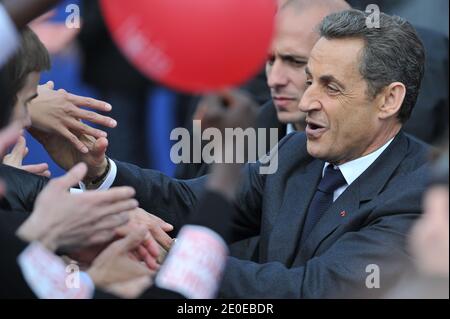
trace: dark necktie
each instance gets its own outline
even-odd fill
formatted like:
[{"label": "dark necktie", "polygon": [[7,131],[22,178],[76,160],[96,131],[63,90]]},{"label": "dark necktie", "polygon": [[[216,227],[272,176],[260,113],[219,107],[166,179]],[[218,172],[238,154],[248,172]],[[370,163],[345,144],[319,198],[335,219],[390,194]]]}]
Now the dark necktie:
[{"label": "dark necktie", "polygon": [[305,240],[322,216],[329,208],[333,202],[333,196],[334,192],[340,187],[344,186],[346,183],[345,179],[338,167],[335,169],[332,165],[328,165],[326,169],[325,168],[325,173],[319,184],[311,202],[307,213],[306,218],[303,229],[301,239],[301,243]]}]

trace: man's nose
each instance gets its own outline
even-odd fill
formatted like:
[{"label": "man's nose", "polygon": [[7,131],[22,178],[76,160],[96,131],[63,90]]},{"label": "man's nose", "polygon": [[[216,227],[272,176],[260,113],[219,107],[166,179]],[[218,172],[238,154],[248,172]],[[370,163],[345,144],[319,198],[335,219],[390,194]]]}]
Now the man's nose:
[{"label": "man's nose", "polygon": [[274,88],[287,85],[288,81],[286,74],[286,73],[282,64],[280,61],[276,61],[268,68],[267,81],[268,85],[270,88]]},{"label": "man's nose", "polygon": [[298,105],[298,109],[303,112],[306,113],[316,110],[318,110],[321,108],[321,104],[320,99],[317,93],[315,88],[313,86],[309,86],[305,91]]}]

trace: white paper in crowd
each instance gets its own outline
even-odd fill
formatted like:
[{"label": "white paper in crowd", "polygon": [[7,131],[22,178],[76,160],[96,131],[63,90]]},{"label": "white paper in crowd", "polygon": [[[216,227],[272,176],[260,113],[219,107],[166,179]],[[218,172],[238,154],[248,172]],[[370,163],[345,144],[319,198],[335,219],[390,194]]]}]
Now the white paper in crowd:
[{"label": "white paper in crowd", "polygon": [[186,225],[181,229],[176,241],[158,274],[155,281],[156,285],[163,288],[177,292],[191,299],[210,299],[216,296],[228,253],[227,245],[219,235],[210,229],[205,227],[192,225]]},{"label": "white paper in crowd", "polygon": [[77,265],[67,265],[59,258],[48,250],[38,242],[33,242],[19,255],[18,262],[24,277],[29,286],[36,296],[42,299],[91,299],[93,295],[94,285],[87,274],[76,269]]}]

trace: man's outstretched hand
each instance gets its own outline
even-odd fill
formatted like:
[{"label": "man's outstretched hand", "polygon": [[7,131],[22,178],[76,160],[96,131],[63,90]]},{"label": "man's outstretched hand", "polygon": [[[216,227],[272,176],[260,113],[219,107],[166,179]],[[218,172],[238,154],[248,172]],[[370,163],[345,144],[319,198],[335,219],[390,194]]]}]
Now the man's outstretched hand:
[{"label": "man's outstretched hand", "polygon": [[4,156],[3,160],[3,164],[18,168],[26,171],[30,173],[40,175],[46,177],[50,177],[51,174],[48,168],[48,164],[46,163],[35,164],[27,165],[22,164],[23,160],[27,155],[29,150],[26,145],[26,141],[24,137],[20,136],[16,144],[10,153]]},{"label": "man's outstretched hand", "polygon": [[[82,153],[86,153],[89,151],[88,147],[79,136],[88,135],[98,139],[107,136],[106,132],[92,127],[82,122],[87,121],[97,125],[114,128],[118,123],[112,118],[94,112],[99,111],[107,112],[111,110],[112,106],[106,102],[69,93],[62,89],[54,90],[54,83],[50,81],[45,84],[38,87],[38,96],[30,102],[29,109],[33,127],[39,131],[45,133],[51,133],[60,135],[70,142],[75,148]],[[81,107],[87,107],[95,111],[84,109]]]},{"label": "man's outstretched hand", "polygon": [[143,227],[137,227],[123,238],[112,243],[96,257],[88,271],[88,273],[94,282],[96,286],[125,298],[135,298],[152,284],[152,277],[155,273],[156,269],[151,270],[140,261],[134,257],[132,253],[143,246],[148,246],[151,254],[148,258],[152,258],[156,261],[156,256],[158,251],[156,243],[153,239],[148,231]]},{"label": "man's outstretched hand", "polygon": [[87,165],[88,169],[87,173],[83,181],[87,184],[92,180],[104,173],[107,167],[106,151],[108,146],[108,140],[104,137],[99,138],[97,139],[91,136],[85,135],[78,136],[80,140],[87,147],[88,151],[87,153],[82,153],[78,151],[73,144],[69,142],[66,138],[58,134],[46,133],[34,128],[28,129],[33,135],[44,147],[50,156],[59,166],[65,170],[68,170],[78,163],[83,162]]}]

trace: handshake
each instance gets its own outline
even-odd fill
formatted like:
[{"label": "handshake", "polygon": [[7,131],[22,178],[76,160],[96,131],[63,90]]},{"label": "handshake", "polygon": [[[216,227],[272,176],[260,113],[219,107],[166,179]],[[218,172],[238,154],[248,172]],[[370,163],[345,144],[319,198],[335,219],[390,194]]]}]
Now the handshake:
[{"label": "handshake", "polygon": [[171,225],[139,208],[138,203],[133,197],[136,193],[132,187],[115,187],[105,191],[86,191],[82,193],[70,193],[69,188],[84,179],[87,169],[85,164],[78,164],[64,176],[51,180],[37,198],[33,212],[17,231],[17,235],[23,240],[30,242],[38,241],[50,251],[60,253],[79,263],[82,267],[86,267],[87,272],[96,286],[125,298],[134,298],[151,285],[153,276],[159,268],[165,254],[170,248],[173,240],[165,233],[174,229]]}]

